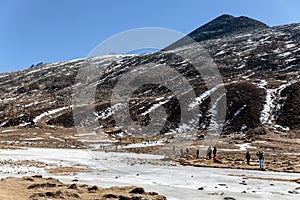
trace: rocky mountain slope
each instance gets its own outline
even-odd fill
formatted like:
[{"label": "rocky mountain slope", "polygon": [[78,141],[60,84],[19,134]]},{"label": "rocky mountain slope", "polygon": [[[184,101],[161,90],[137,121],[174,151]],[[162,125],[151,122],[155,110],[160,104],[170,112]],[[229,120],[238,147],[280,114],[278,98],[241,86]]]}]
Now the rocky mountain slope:
[{"label": "rocky mountain slope", "polygon": [[[48,130],[66,130],[75,133],[74,126],[79,124],[75,121],[74,125],[73,111],[77,105],[73,105],[74,89],[78,91],[81,87],[83,92],[87,92],[96,84],[95,101],[95,117],[98,123],[92,125],[95,131],[100,130],[110,134],[123,132],[121,128],[117,126],[113,116],[117,108],[113,108],[110,99],[116,84],[123,74],[135,69],[140,65],[150,63],[165,64],[181,73],[193,88],[197,96],[196,102],[199,108],[199,116],[198,130],[206,130],[209,126],[213,107],[210,103],[210,95],[218,88],[208,88],[203,79],[195,69],[192,64],[178,55],[183,51],[189,55],[203,51],[207,52],[219,69],[226,92],[226,102],[227,106],[225,122],[223,129],[223,134],[252,132],[262,127],[274,131],[297,131],[300,127],[300,76],[299,72],[300,62],[300,23],[273,27],[269,27],[262,23],[245,17],[235,18],[226,15],[221,17],[189,34],[193,39],[197,40],[203,49],[197,49],[198,45],[192,44],[155,53],[142,55],[120,55],[97,57],[41,65],[25,70],[0,74],[0,124],[3,134],[9,128],[31,131]],[[160,133],[173,132],[180,129],[180,120],[181,114],[179,101],[170,89],[155,84],[146,84],[137,90],[131,97],[129,108],[132,120],[146,127],[151,121],[149,113],[162,106],[167,112],[166,122]],[[78,78],[81,68],[86,62],[106,68],[98,79],[92,79],[83,86]],[[88,109],[89,105],[83,105],[84,109]],[[173,80],[178,77],[168,77]],[[82,114],[78,110],[77,115]]]}]

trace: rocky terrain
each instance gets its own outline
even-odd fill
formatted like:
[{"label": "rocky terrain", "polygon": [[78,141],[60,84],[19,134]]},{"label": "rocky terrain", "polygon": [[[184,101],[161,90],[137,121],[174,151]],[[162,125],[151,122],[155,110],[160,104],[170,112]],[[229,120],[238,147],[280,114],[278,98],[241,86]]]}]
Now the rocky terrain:
[{"label": "rocky terrain", "polygon": [[[222,136],[217,144],[222,149],[235,149],[237,144],[249,143],[257,149],[263,149],[273,160],[276,170],[277,163],[281,168],[288,159],[294,164],[292,168],[286,165],[284,171],[299,171],[299,156],[300,149],[299,136],[300,120],[299,116],[300,110],[299,70],[300,64],[300,23],[270,27],[260,22],[244,17],[236,18],[224,15],[192,32],[189,36],[198,42],[175,48],[171,46],[160,52],[140,55],[116,55],[97,57],[47,64],[43,63],[25,70],[0,74],[0,148],[37,147],[78,148],[93,148],[110,151],[115,150],[121,151],[161,153],[170,154],[173,146],[196,148],[203,144],[206,133],[213,122],[214,105],[210,103],[211,95],[220,92],[219,88],[223,86],[225,93],[219,98],[226,98],[225,122],[221,124]],[[163,107],[167,113],[163,127],[160,131],[149,135],[132,135],[117,125],[114,117],[126,104],[122,102],[111,102],[113,91],[123,76],[148,63],[155,63],[155,67],[164,64],[180,73],[192,88],[196,96],[190,107],[199,114],[195,123],[180,123],[182,112],[178,97],[186,95],[185,91],[177,96],[168,88],[158,84],[146,84],[137,89],[131,96],[128,104],[131,118],[137,124],[145,128],[151,121],[151,113]],[[200,58],[203,65],[209,61],[216,65],[222,79],[220,84],[211,87],[188,59],[183,58],[183,52],[187,57]],[[239,162],[243,157],[244,149],[233,158],[220,154],[220,158]],[[167,79],[178,81],[176,87],[183,87],[182,79],[175,76]],[[88,102],[77,101],[78,95],[84,96]],[[97,73],[91,69],[84,70],[87,65],[95,67]]]},{"label": "rocky terrain", "polygon": [[56,179],[52,178],[44,178],[39,175],[27,177],[19,178],[11,178],[1,179],[0,190],[0,199],[14,199],[25,200],[29,199],[33,200],[52,199],[66,199],[70,200],[81,199],[87,200],[94,199],[109,199],[132,200],[140,200],[144,199],[155,200],[164,200],[167,198],[154,192],[145,192],[144,188],[131,186],[127,187],[122,187],[100,188],[96,186],[91,186],[84,184],[65,184]]}]

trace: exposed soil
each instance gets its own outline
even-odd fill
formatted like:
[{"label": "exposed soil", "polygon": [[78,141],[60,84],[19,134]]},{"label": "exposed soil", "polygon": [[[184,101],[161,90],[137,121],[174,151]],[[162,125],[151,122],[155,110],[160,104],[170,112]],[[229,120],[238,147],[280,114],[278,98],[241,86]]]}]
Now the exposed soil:
[{"label": "exposed soil", "polygon": [[46,170],[49,173],[53,174],[66,175],[70,175],[72,173],[87,172],[91,171],[87,168],[82,166],[81,167],[75,166],[71,166],[73,167],[60,167],[50,168]]},{"label": "exposed soil", "polygon": [[[300,158],[299,154],[300,150],[300,145],[299,138],[296,140],[297,133],[291,134],[276,134],[269,132],[264,135],[255,135],[248,139],[247,135],[238,135],[226,138],[221,138],[216,145],[217,149],[217,156],[221,163],[216,163],[211,159],[202,158],[196,159],[196,143],[189,151],[189,155],[177,160],[177,163],[184,165],[191,165],[197,167],[205,167],[228,168],[236,169],[259,170],[258,158],[256,154],[259,150],[264,152],[265,158],[264,163],[266,171],[287,172],[293,172],[300,173]],[[251,154],[250,165],[247,165],[245,156],[247,148]],[[241,150],[239,146],[246,143],[250,144],[245,149]]]},{"label": "exposed soil", "polygon": [[236,176],[243,177],[245,179],[251,179],[266,180],[274,181],[287,182],[293,182],[300,183],[300,179],[288,179],[272,178],[259,177],[253,176],[249,176],[242,174],[243,175],[232,174],[228,174],[228,176]]},{"label": "exposed soil", "polygon": [[56,199],[66,199],[71,200],[80,199],[84,200],[99,199],[114,199],[139,200],[143,199],[156,200],[165,200],[165,197],[154,192],[146,192],[143,188],[134,186],[103,188],[96,186],[91,186],[83,184],[62,184],[59,180],[52,178],[44,178],[40,176],[30,176],[32,177],[14,178],[6,178],[0,180],[0,199],[11,199],[26,200],[30,199],[33,200]]}]

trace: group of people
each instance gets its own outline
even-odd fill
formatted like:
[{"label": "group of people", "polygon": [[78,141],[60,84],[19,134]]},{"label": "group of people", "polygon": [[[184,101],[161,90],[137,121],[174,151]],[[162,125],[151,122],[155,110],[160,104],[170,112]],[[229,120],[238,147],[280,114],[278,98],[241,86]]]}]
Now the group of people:
[{"label": "group of people", "polygon": [[[206,153],[206,158],[209,159],[213,158],[213,161],[217,163],[221,163],[222,162],[218,159],[217,154],[217,148],[215,147],[214,146],[213,150],[209,147]],[[188,157],[189,153],[189,149],[187,147],[185,151],[181,148],[180,151],[180,158]],[[196,158],[199,159],[200,157],[200,152],[198,148],[196,151]],[[173,146],[173,153],[176,157],[176,148],[177,147]]]},{"label": "group of people", "polygon": [[[257,156],[259,160],[260,170],[264,170],[264,153],[263,151],[259,151],[256,153],[256,157]],[[250,165],[250,163],[251,155],[249,151],[247,149],[246,156],[247,164]]]},{"label": "group of people", "polygon": [[[189,153],[189,149],[187,147],[184,153],[184,151],[181,147],[180,152],[180,158],[184,158],[186,156],[187,157]],[[173,146],[173,153],[175,157],[176,155],[176,148],[177,147]]]},{"label": "group of people", "polygon": [[[215,147],[213,147],[213,149],[209,146],[208,150],[207,148],[206,157],[208,159],[212,159],[213,157],[213,162],[217,163],[221,163],[222,162],[218,159],[217,154],[217,148]],[[187,147],[185,151],[185,153],[183,149],[180,149],[180,158],[182,158],[186,156],[187,157],[189,153],[189,149]],[[196,158],[199,159],[200,157],[200,152],[197,148],[196,153]],[[173,146],[173,154],[176,155],[176,148],[177,147]]]},{"label": "group of people", "polygon": [[[206,157],[207,159],[211,159],[212,157],[212,153],[213,155],[213,162],[217,163],[221,163],[221,162],[217,157],[217,148],[215,147],[214,146],[213,151],[210,146],[209,146],[206,153]],[[264,152],[262,151],[258,151],[256,154],[258,158],[260,167],[260,170],[264,170]],[[249,150],[247,150],[246,155],[247,164],[250,165],[251,154],[250,154]]]},{"label": "group of people", "polygon": [[217,163],[221,163],[222,162],[218,159],[217,154],[217,149],[214,145],[213,150],[212,150],[210,146],[209,146],[206,153],[206,157],[207,159],[211,159],[212,157],[212,153],[213,155],[213,162]]},{"label": "group of people", "polygon": [[[217,149],[214,145],[213,149],[209,146],[206,152],[206,156],[205,156],[207,160],[213,159],[213,162],[216,163],[223,163],[218,159],[217,154]],[[258,151],[256,154],[258,158],[260,167],[260,170],[264,170],[264,152],[262,151]],[[189,149],[187,147],[185,151],[185,153],[183,149],[180,149],[180,156],[182,159],[185,155],[187,157],[189,153]],[[248,149],[245,156],[247,164],[250,165],[251,154],[250,153]],[[200,157],[200,152],[198,149],[196,152],[196,158],[199,159]],[[173,148],[173,154],[176,155],[175,145]]]}]

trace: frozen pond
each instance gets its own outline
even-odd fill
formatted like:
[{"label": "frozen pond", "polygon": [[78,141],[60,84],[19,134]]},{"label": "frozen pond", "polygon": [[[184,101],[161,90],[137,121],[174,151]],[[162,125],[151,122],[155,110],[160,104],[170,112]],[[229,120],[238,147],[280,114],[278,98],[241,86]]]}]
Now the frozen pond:
[{"label": "frozen pond", "polygon": [[[57,164],[60,166],[85,165],[92,169],[92,171],[68,175],[69,176],[48,174],[43,168],[10,166],[2,164],[0,168],[0,174],[1,178],[11,176],[20,176],[40,174],[57,178],[66,183],[70,183],[75,179],[79,180],[79,183],[83,183],[105,187],[120,185],[136,185],[144,187],[148,191],[154,191],[166,196],[169,200],[200,199],[222,199],[225,197],[232,197],[236,199],[284,199],[288,200],[300,198],[300,194],[290,194],[289,192],[300,186],[300,184],[292,182],[259,180],[255,179],[243,179],[240,175],[268,178],[291,179],[300,178],[300,174],[296,173],[284,173],[226,169],[212,168],[202,168],[183,166],[172,166],[171,161],[165,160],[163,156],[156,155],[104,152],[95,152],[84,150],[58,149],[48,149],[31,148],[24,150],[0,150],[0,156],[1,160],[33,160],[51,164]],[[203,187],[203,191],[197,189]],[[228,174],[233,174],[238,176],[232,176]]]}]

